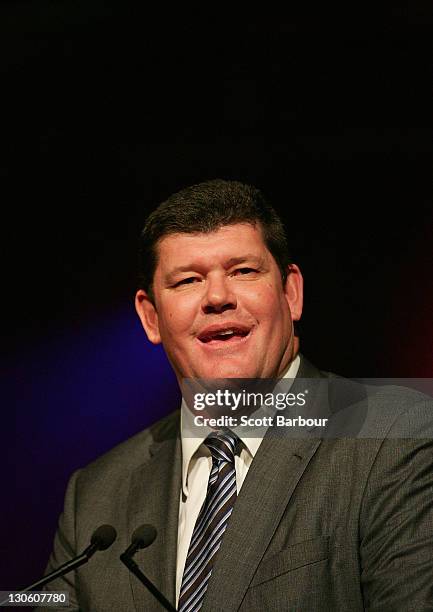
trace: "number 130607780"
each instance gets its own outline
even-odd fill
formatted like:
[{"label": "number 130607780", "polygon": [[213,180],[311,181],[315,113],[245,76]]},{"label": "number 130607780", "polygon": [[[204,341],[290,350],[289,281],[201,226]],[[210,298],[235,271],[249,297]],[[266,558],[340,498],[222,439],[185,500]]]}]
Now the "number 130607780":
[{"label": "number 130607780", "polygon": [[0,591],[0,607],[18,607],[29,606],[34,607],[43,606],[48,607],[52,606],[61,607],[68,607],[69,603],[69,593],[64,591],[51,591],[53,592],[37,591],[20,592],[18,591]]}]

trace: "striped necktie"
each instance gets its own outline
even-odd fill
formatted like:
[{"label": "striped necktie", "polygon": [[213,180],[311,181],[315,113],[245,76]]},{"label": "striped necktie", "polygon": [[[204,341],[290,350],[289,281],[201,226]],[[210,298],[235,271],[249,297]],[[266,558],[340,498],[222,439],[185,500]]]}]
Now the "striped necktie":
[{"label": "striped necktie", "polygon": [[223,535],[226,529],[237,496],[235,463],[234,456],[239,439],[230,431],[211,433],[204,442],[212,454],[212,466],[209,478],[206,497],[196,522],[190,543],[183,575],[178,606],[178,612],[195,612],[201,608],[217,553],[221,545]]}]

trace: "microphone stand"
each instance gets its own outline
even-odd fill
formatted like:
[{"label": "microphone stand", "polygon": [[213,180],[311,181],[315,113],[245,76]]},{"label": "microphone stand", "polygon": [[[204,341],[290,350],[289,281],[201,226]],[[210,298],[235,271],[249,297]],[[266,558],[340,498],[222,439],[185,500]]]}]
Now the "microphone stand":
[{"label": "microphone stand", "polygon": [[[56,578],[61,576],[73,570],[87,562],[98,549],[99,547],[98,543],[91,543],[80,555],[65,563],[55,570],[50,573],[46,576],[16,593],[24,593],[39,587],[42,587]],[[3,605],[9,601],[7,599],[0,602],[0,605]]]},{"label": "microphone stand", "polygon": [[161,604],[167,611],[172,612],[178,612],[172,605],[164,596],[147,577],[146,577],[132,558],[130,554],[128,554],[128,550],[120,556],[120,559],[124,564],[140,581],[152,594]]}]

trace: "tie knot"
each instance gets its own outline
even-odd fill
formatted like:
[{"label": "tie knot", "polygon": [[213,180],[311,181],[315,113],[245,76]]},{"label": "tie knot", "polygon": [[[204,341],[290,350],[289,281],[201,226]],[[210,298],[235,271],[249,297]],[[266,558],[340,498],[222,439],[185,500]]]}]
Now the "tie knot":
[{"label": "tie knot", "polygon": [[233,432],[225,432],[213,432],[206,437],[204,443],[208,448],[211,453],[213,459],[220,461],[226,461],[234,464],[234,457],[239,439]]}]

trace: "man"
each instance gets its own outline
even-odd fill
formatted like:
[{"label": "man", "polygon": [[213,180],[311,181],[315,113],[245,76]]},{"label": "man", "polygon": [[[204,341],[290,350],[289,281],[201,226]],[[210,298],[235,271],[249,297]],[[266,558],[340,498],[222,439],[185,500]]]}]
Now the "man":
[{"label": "man", "polygon": [[[149,523],[157,527],[158,540],[135,556],[138,565],[168,599],[181,610],[235,611],[324,610],[433,610],[433,444],[422,428],[431,424],[427,399],[417,392],[379,391],[368,398],[367,437],[276,435],[274,425],[268,427],[263,439],[225,428],[207,435],[213,428],[204,428],[190,435],[185,428],[190,415],[185,401],[179,411],[119,446],[71,478],[48,570],[55,568],[85,548],[95,527],[105,522],[115,526],[119,536],[110,549],[50,588],[69,590],[74,609],[98,611],[160,610],[160,605],[118,560],[138,525]],[[300,270],[288,257],[284,230],[280,220],[257,189],[235,182],[216,180],[196,185],[171,196],[151,214],[142,233],[141,286],[136,296],[136,309],[150,342],[163,345],[180,385],[188,379],[294,379],[292,392],[299,392],[301,380],[325,382],[334,378],[320,372],[299,353],[299,339],[293,325],[302,315],[303,282]],[[210,519],[216,521],[215,498],[225,514],[209,532]],[[418,428],[416,435],[407,438],[408,427],[415,422]],[[323,397],[315,390],[315,405],[321,409]],[[225,461],[218,457],[221,448],[228,452]]]}]

